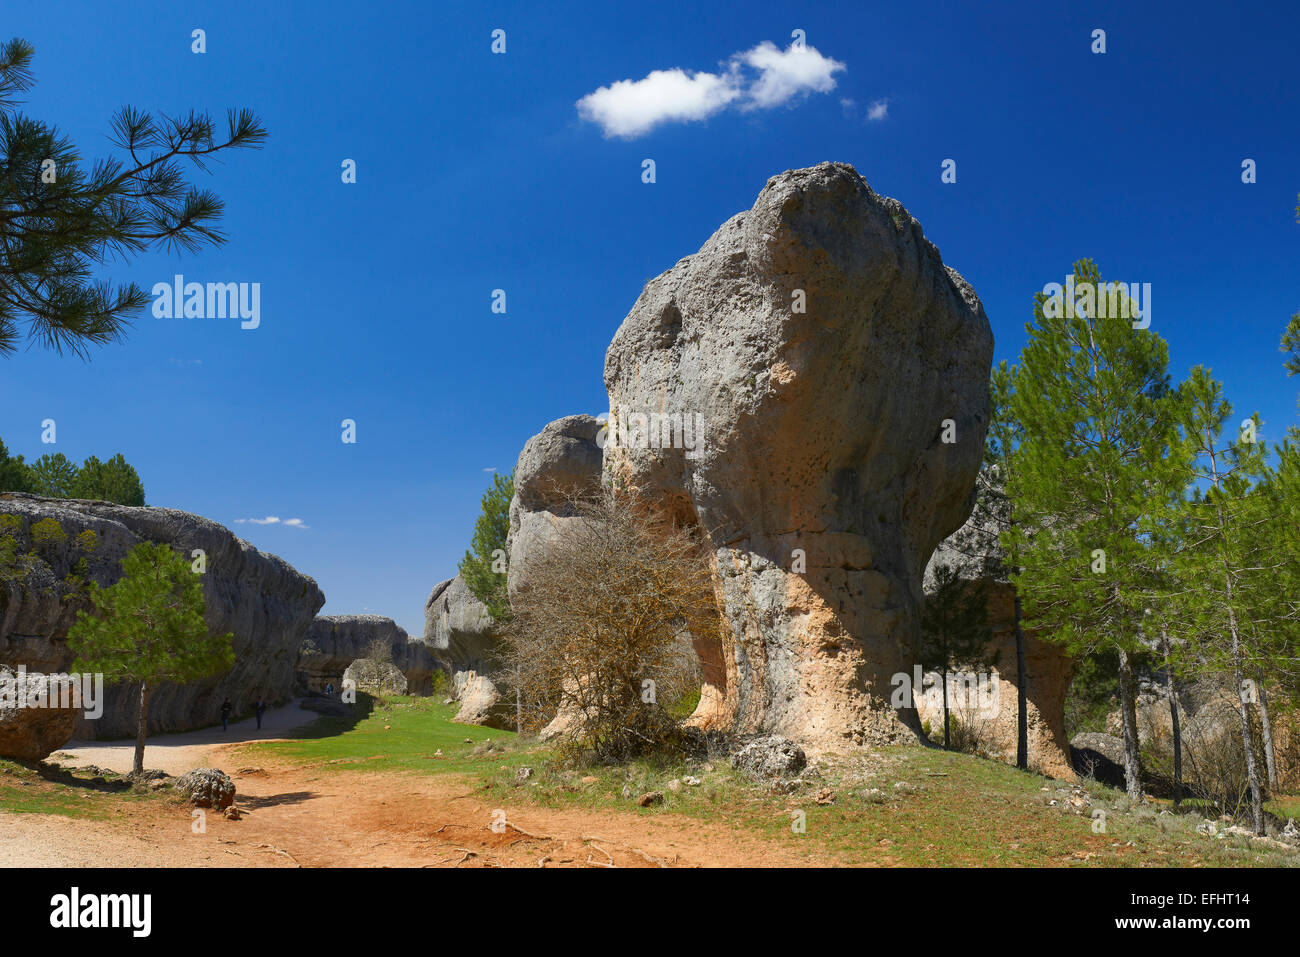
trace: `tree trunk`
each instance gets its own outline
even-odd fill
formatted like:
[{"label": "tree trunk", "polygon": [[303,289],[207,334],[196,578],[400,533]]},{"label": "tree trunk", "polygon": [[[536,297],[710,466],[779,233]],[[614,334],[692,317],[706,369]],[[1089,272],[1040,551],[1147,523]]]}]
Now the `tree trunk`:
[{"label": "tree trunk", "polygon": [[1182,795],[1182,744],[1176,678],[1170,661],[1169,644],[1166,627],[1161,623],[1162,646],[1169,685],[1169,696],[1171,712],[1171,721],[1173,752],[1173,771],[1174,775],[1173,792],[1173,804],[1175,808],[1179,807]]},{"label": "tree trunk", "polygon": [[143,773],[144,767],[144,753],[147,735],[147,720],[150,691],[146,681],[142,681],[140,687],[138,725],[133,765],[133,775],[139,775]]},{"label": "tree trunk", "polygon": [[944,749],[949,751],[950,747],[949,722],[949,706],[948,697],[947,674],[946,670],[941,672],[943,699],[944,744]]},{"label": "tree trunk", "polygon": [[1266,765],[1267,783],[1270,790],[1274,791],[1278,790],[1278,780],[1276,766],[1276,759],[1266,692],[1264,685],[1264,674],[1262,669],[1257,669],[1257,689],[1259,701],[1264,749]]},{"label": "tree trunk", "polygon": [[1127,650],[1120,648],[1119,653],[1119,662],[1118,673],[1125,756],[1124,763],[1127,796],[1134,801],[1141,801],[1143,797],[1138,732],[1136,716],[1136,699],[1133,675],[1132,663]]},{"label": "tree trunk", "polygon": [[[1250,726],[1249,709],[1242,668],[1241,648],[1234,607],[1229,604],[1228,609],[1232,643],[1232,657],[1234,677],[1237,687],[1240,710],[1240,722],[1245,761],[1251,796],[1252,822],[1257,835],[1261,836],[1265,834],[1264,824],[1262,791],[1253,744],[1253,734]],[[1227,593],[1231,601],[1231,589],[1230,584]]]},{"label": "tree trunk", "polygon": [[1020,597],[1017,590],[1014,599],[1014,613],[1017,668],[1017,736],[1016,767],[1022,770],[1028,770],[1027,701],[1027,673],[1025,640],[1022,624],[1022,609]]}]

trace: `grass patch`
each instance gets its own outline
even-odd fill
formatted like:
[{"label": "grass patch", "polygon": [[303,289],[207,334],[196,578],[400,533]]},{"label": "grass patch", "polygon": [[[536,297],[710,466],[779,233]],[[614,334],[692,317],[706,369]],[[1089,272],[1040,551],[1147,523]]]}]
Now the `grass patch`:
[{"label": "grass patch", "polygon": [[490,740],[495,746],[490,759],[501,756],[495,747],[514,748],[515,733],[451,722],[458,705],[443,705],[440,698],[397,696],[372,701],[373,710],[362,718],[323,717],[286,735],[285,741],[251,743],[239,750],[251,760],[262,754],[319,766],[324,770],[334,769],[387,771],[458,772],[483,768],[483,754],[473,754]]},{"label": "grass patch", "polygon": [[51,764],[29,764],[0,760],[0,807],[7,812],[29,814],[51,814],[74,818],[97,820],[110,818],[119,810],[123,802],[139,803],[158,798],[144,789],[136,789],[119,775],[107,771],[98,776],[100,780],[85,772],[68,771]]}]

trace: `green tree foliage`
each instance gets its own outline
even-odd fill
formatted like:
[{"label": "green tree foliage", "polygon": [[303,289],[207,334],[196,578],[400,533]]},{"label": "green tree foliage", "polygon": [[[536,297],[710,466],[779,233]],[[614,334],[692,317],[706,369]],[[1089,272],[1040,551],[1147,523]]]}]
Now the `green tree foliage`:
[{"label": "green tree foliage", "polygon": [[0,161],[6,174],[0,178],[0,230],[6,239],[0,247],[0,354],[13,354],[20,341],[19,322],[25,322],[30,339],[56,351],[85,356],[89,348],[120,339],[131,315],[149,303],[149,295],[134,282],[119,286],[91,279],[94,268],[156,248],[191,251],[225,241],[218,227],[224,203],[213,191],[198,189],[186,181],[182,161],[204,171],[206,159],[227,149],[260,148],[268,134],[250,110],[229,111],[223,136],[209,114],[199,112],[157,117],[128,106],[113,117],[111,141],[122,155],[86,164],[73,144],[54,127],[17,111],[19,97],[34,86],[32,45],[18,38],[0,45]]},{"label": "green tree foliage", "polygon": [[[1145,652],[1140,633],[1150,580],[1158,563],[1145,532],[1151,514],[1179,492],[1184,472],[1175,455],[1180,397],[1168,387],[1166,342],[1149,329],[1134,328],[1131,318],[1094,316],[1100,309],[1064,308],[1062,300],[1036,295],[1033,317],[1009,406],[1024,436],[1013,454],[1009,488],[1018,520],[1007,535],[1007,547],[1021,567],[1012,578],[1045,639],[1061,642],[1079,658],[1102,649],[1116,651],[1129,793],[1134,799],[1142,796],[1135,703],[1134,660]],[[1074,268],[1076,290],[1085,282],[1102,289],[1099,271],[1093,262],[1083,259]]]},{"label": "green tree foliage", "polygon": [[107,589],[92,585],[89,592],[95,614],[80,611],[68,635],[68,645],[76,656],[73,668],[80,673],[102,673],[109,682],[131,682],[139,685],[139,721],[133,773],[142,773],[150,694],[160,682],[193,682],[233,666],[232,634],[210,635],[204,616],[205,602],[200,577],[192,572],[186,560],[167,545],[141,541],[122,561],[122,577]]},{"label": "green tree foliage", "polygon": [[[986,470],[982,472],[976,508],[982,510],[998,533],[1008,532],[1015,521],[1014,506],[1006,491],[1012,464],[1013,452],[1022,440],[1023,432],[1012,412],[1011,399],[1015,389],[1015,369],[1004,360],[992,370],[990,381],[990,424],[986,435],[985,458]],[[1028,769],[1028,716],[1027,693],[1028,677],[1022,603],[1018,590],[1014,598],[1014,630],[1016,649],[1017,700],[1017,733],[1016,766],[1024,771]],[[1008,569],[1018,568],[1016,557],[1006,550],[1005,561]],[[1008,536],[1003,536],[1005,549]]]},{"label": "green tree foliage", "polygon": [[56,498],[93,499],[131,506],[145,506],[145,492],[138,473],[119,453],[104,463],[92,454],[78,467],[61,453],[46,454],[34,462],[26,463],[22,456],[12,457],[0,440],[0,491],[21,491]]},{"label": "green tree foliage", "polygon": [[510,608],[506,586],[507,553],[506,544],[509,528],[509,505],[514,493],[513,474],[504,476],[497,474],[481,500],[482,512],[475,525],[471,545],[459,565],[458,570],[470,591],[485,605],[496,620],[505,622],[510,616]]},{"label": "green tree foliage", "polygon": [[33,492],[31,472],[22,455],[11,456],[2,439],[0,442],[0,492],[8,491],[27,492]]},{"label": "green tree foliage", "polygon": [[950,748],[948,676],[951,672],[961,669],[981,670],[995,663],[988,649],[993,634],[988,621],[988,590],[985,581],[970,582],[963,580],[953,568],[940,564],[934,569],[935,587],[923,605],[921,619],[921,640],[918,651],[919,663],[925,671],[940,673],[942,684],[944,749]]},{"label": "green tree foliage", "polygon": [[1259,419],[1252,416],[1240,434],[1227,441],[1222,435],[1233,411],[1220,386],[1204,367],[1196,366],[1180,389],[1186,400],[1181,411],[1185,453],[1178,458],[1190,464],[1191,492],[1181,504],[1188,542],[1174,554],[1174,578],[1182,585],[1174,604],[1179,610],[1183,632],[1196,640],[1180,643],[1178,657],[1192,660],[1199,671],[1214,671],[1230,675],[1239,697],[1242,741],[1256,833],[1264,834],[1263,789],[1255,757],[1257,751],[1250,720],[1251,706],[1257,702],[1256,670],[1271,670],[1270,659],[1285,653],[1272,639],[1279,634],[1271,628],[1258,628],[1260,615],[1272,604],[1266,597],[1273,587],[1273,575],[1265,575],[1268,515],[1267,500],[1259,486],[1267,472],[1263,442],[1258,440]]},{"label": "green tree foliage", "polygon": [[143,506],[145,502],[145,493],[138,474],[134,468],[126,462],[123,455],[119,453],[106,462],[102,462],[92,455],[88,457],[82,465],[72,485],[71,497],[85,499],[95,499],[131,506]]},{"label": "green tree foliage", "polygon": [[78,468],[62,452],[43,455],[28,466],[32,478],[33,490],[36,494],[48,497],[61,498],[73,497],[73,486],[78,476]]}]

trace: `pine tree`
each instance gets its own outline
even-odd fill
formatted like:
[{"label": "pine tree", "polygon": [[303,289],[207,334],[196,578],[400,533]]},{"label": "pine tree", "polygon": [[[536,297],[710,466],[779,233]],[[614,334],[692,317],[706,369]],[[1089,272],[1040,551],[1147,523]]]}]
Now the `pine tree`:
[{"label": "pine tree", "polygon": [[211,635],[204,619],[205,601],[200,577],[192,572],[186,560],[166,544],[139,543],[122,561],[122,578],[107,588],[91,586],[90,599],[97,614],[80,611],[68,635],[68,645],[77,657],[72,667],[80,673],[103,674],[109,682],[130,682],[139,684],[138,728],[133,774],[143,773],[149,698],[158,683],[195,681],[233,666],[232,634]]},{"label": "pine tree", "polygon": [[17,111],[18,96],[33,87],[33,46],[20,38],[0,45],[0,162],[5,172],[0,181],[0,339],[0,355],[15,353],[20,340],[18,321],[25,320],[30,338],[46,347],[84,357],[90,347],[120,339],[131,317],[151,300],[135,282],[117,286],[90,278],[94,269],[156,247],[189,251],[225,242],[218,227],[224,203],[213,191],[196,189],[186,181],[180,161],[187,161],[203,171],[206,159],[225,150],[260,147],[268,135],[251,110],[229,111],[224,139],[209,114],[194,111],[179,116],[154,116],[128,106],[113,117],[111,141],[123,155],[86,164],[72,143],[55,128]]},{"label": "pine tree", "polygon": [[92,455],[85,460],[72,484],[70,497],[107,501],[122,505],[135,506],[145,506],[145,493],[138,474],[119,452],[106,462],[102,462]]},{"label": "pine tree", "polygon": [[1076,657],[1111,651],[1117,656],[1128,794],[1137,801],[1142,795],[1134,680],[1136,662],[1148,651],[1139,633],[1154,559],[1143,526],[1155,509],[1181,486],[1181,469],[1171,453],[1175,445],[1178,396],[1168,387],[1166,343],[1150,329],[1135,327],[1121,290],[1118,308],[1099,316],[1104,295],[1095,295],[1090,307],[1083,290],[1106,292],[1095,264],[1085,259],[1074,266],[1074,288],[1081,299],[1069,303],[1065,294],[1038,293],[1009,408],[1024,434],[1013,452],[1009,491],[1018,518],[1008,537],[1020,568],[1012,579],[1025,601],[1027,616],[1037,620],[1045,639],[1061,643]]},{"label": "pine tree", "polygon": [[1270,583],[1260,578],[1262,531],[1267,522],[1266,503],[1257,486],[1267,471],[1257,416],[1243,423],[1243,435],[1225,443],[1222,435],[1233,408],[1223,397],[1221,385],[1201,366],[1196,366],[1180,389],[1185,397],[1182,426],[1192,481],[1205,488],[1202,494],[1194,493],[1186,500],[1193,542],[1178,553],[1179,577],[1187,584],[1183,604],[1190,611],[1189,623],[1199,639],[1194,646],[1202,667],[1230,674],[1238,697],[1241,736],[1256,834],[1264,835],[1263,790],[1250,718],[1250,705],[1257,703],[1254,685],[1258,671],[1264,668],[1272,652],[1253,626]]},{"label": "pine tree", "polygon": [[510,607],[506,584],[507,540],[509,532],[509,506],[514,493],[513,474],[504,476],[497,474],[481,501],[482,511],[475,525],[470,548],[459,564],[458,571],[469,589],[488,609],[494,619],[504,622],[510,618]]},{"label": "pine tree", "polygon": [[0,491],[34,492],[34,483],[31,475],[30,468],[26,463],[22,455],[12,456],[2,440],[0,440]]},{"label": "pine tree", "polygon": [[28,466],[32,480],[33,490],[36,494],[48,497],[61,498],[69,498],[78,475],[78,468],[62,453],[47,453]]},{"label": "pine tree", "polygon": [[950,746],[950,733],[948,677],[951,672],[965,668],[980,670],[993,664],[988,647],[993,637],[988,618],[988,602],[987,583],[982,580],[971,582],[962,579],[953,567],[941,564],[934,569],[934,588],[924,602],[921,618],[921,641],[917,661],[925,671],[938,672],[942,681],[943,745],[946,751]]},{"label": "pine tree", "polygon": [[[1018,564],[1010,550],[1014,545],[1013,537],[1008,534],[1015,521],[1014,505],[1006,491],[1012,463],[1012,453],[1021,441],[1022,430],[1012,416],[1011,399],[1015,389],[1015,370],[1004,359],[992,372],[990,382],[991,409],[989,430],[986,435],[985,463],[992,471],[995,482],[981,482],[980,494],[987,503],[982,510],[991,518],[999,534],[1008,570],[1017,568]],[[1017,677],[1017,730],[1016,767],[1022,770],[1028,770],[1028,744],[1027,701],[1028,672],[1021,597],[1017,589],[1013,601],[1014,629]]]}]

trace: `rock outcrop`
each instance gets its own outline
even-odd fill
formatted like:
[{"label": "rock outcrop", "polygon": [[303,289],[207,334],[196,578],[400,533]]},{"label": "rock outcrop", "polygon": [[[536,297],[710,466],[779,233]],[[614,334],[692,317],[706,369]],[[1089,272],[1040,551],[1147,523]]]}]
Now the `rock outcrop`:
[{"label": "rock outcrop", "polygon": [[829,163],[772,177],[751,209],[732,217],[694,254],[649,282],[607,349],[605,375],[612,419],[603,462],[606,480],[632,486],[677,520],[696,524],[714,544],[727,637],[699,650],[706,678],[695,724],[745,733],[773,731],[825,749],[916,738],[921,726],[913,709],[890,706],[891,677],[911,668],[924,568],[935,546],[968,518],[987,425],[992,334],[979,299],[962,277],[946,266],[917,223],[897,201],[877,196],[851,166]]},{"label": "rock outcrop", "polygon": [[562,535],[567,524],[584,520],[575,516],[570,506],[572,497],[588,493],[600,485],[603,457],[603,451],[597,440],[603,425],[592,416],[580,414],[565,417],[550,423],[526,442],[519,456],[514,473],[514,495],[510,507],[508,590],[512,600],[520,591],[528,588],[530,561],[545,550],[547,543]]},{"label": "rock outcrop", "polygon": [[[276,556],[264,553],[218,524],[200,516],[169,508],[120,506],[102,502],[48,499],[19,493],[0,493],[0,516],[16,516],[18,554],[35,550],[36,558],[18,579],[0,583],[0,663],[26,665],[29,671],[66,672],[74,659],[65,639],[78,611],[89,607],[77,578],[107,586],[120,578],[120,561],[138,541],[165,542],[190,559],[201,549],[207,625],[214,633],[232,632],[235,662],[231,670],[196,683],[159,685],[151,694],[149,724],[151,733],[184,731],[217,723],[222,699],[229,697],[237,715],[248,712],[259,697],[272,707],[292,698],[299,645],[325,598],[315,582]],[[106,686],[104,714],[95,722],[80,721],[76,736],[106,738],[132,737],[136,729],[136,689],[122,684]],[[31,526],[46,520],[46,531],[57,522],[59,533],[34,543]]]},{"label": "rock outcrop", "polygon": [[514,710],[501,700],[501,695],[495,684],[488,676],[471,671],[459,671],[453,677],[453,696],[460,702],[460,707],[453,721],[464,724],[481,725],[501,729],[515,729]]},{"label": "rock outcrop", "polygon": [[[973,731],[987,755],[1012,763],[1016,762],[1018,701],[1018,673],[1015,637],[1015,590],[1009,580],[998,535],[1005,520],[1005,499],[987,473],[980,476],[980,495],[975,509],[967,523],[937,547],[927,567],[924,581],[927,594],[933,589],[937,567],[951,567],[964,582],[983,582],[987,590],[988,617],[993,639],[988,650],[998,657],[990,672],[997,676],[993,700],[972,702],[970,707],[953,707],[950,712]],[[1029,768],[1053,777],[1074,780],[1074,771],[1065,730],[1064,706],[1075,665],[1060,646],[1039,640],[1031,622],[1022,622],[1026,662],[1026,711]],[[938,694],[917,698],[921,718],[935,728],[942,728],[941,688],[938,675],[932,675]],[[950,689],[966,676],[960,673],[949,676]]]},{"label": "rock outcrop", "polygon": [[458,575],[435,586],[425,603],[425,631],[424,640],[441,665],[452,675],[460,671],[489,671],[495,662],[499,636],[496,624],[488,609],[470,590],[462,578]]},{"label": "rock outcrop", "polygon": [[390,662],[381,662],[366,658],[354,660],[343,672],[343,683],[360,691],[375,695],[405,695],[408,690],[408,682],[402,671]]},{"label": "rock outcrop", "polygon": [[224,771],[214,768],[199,768],[186,773],[178,778],[173,786],[182,795],[195,807],[222,809],[230,807],[234,802],[236,791],[234,783]]},{"label": "rock outcrop", "polygon": [[0,758],[39,762],[72,738],[78,717],[84,712],[74,707],[62,707],[73,700],[49,675],[27,674],[0,666]]},{"label": "rock outcrop", "polygon": [[332,684],[336,692],[341,688],[345,670],[355,661],[366,656],[377,641],[387,647],[392,665],[404,676],[407,691],[414,694],[425,694],[429,692],[436,663],[432,649],[421,641],[413,639],[390,618],[374,615],[330,615],[316,617],[311,623],[300,646],[297,662],[297,679],[301,690],[319,693]]}]

